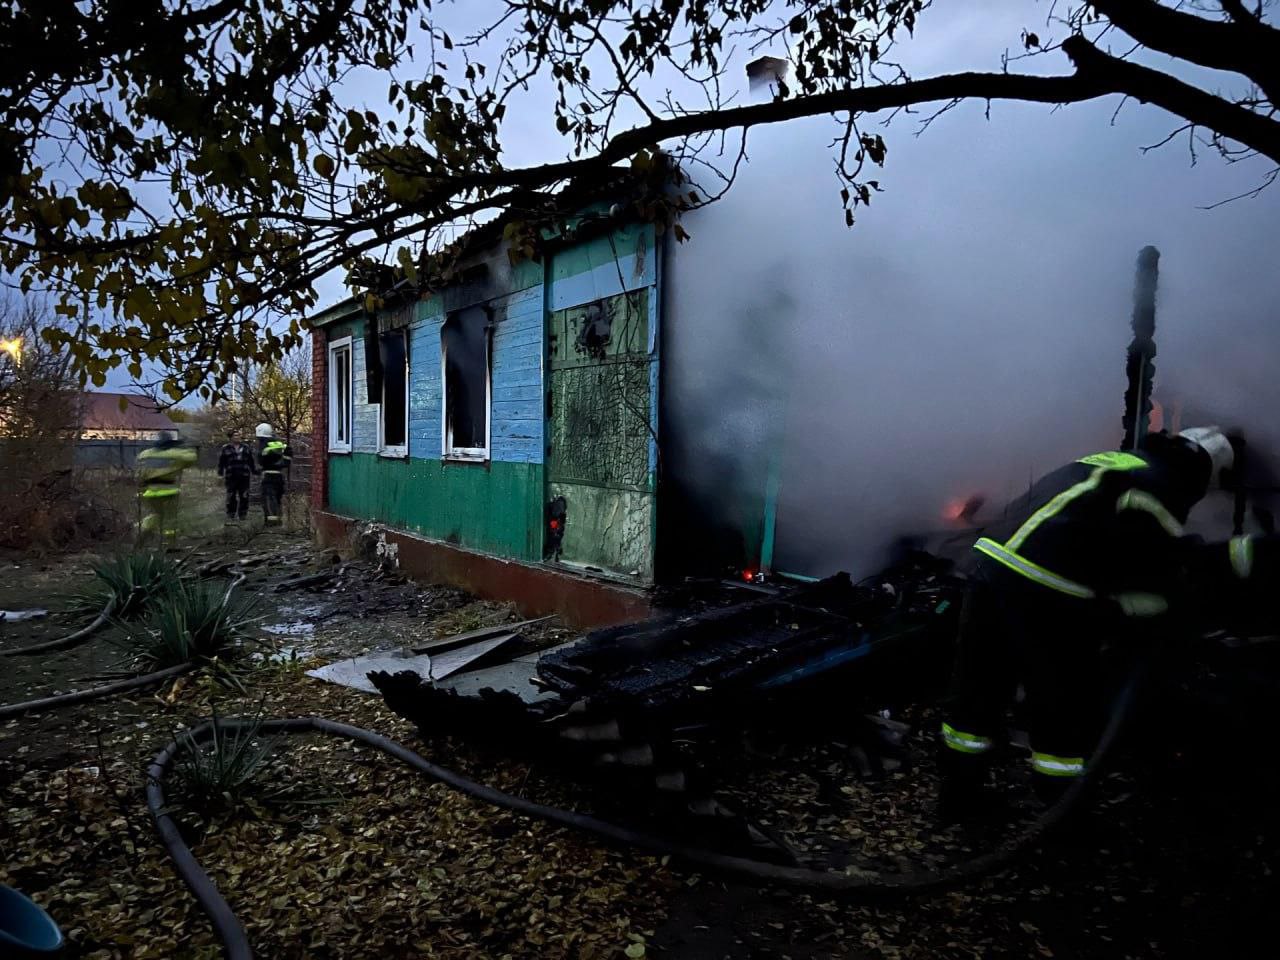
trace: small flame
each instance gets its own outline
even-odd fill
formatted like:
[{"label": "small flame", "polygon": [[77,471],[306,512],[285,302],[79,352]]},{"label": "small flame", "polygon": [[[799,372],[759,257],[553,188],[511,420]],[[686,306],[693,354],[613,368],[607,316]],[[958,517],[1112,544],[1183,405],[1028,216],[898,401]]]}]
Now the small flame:
[{"label": "small flame", "polygon": [[975,494],[965,498],[956,498],[947,502],[942,511],[942,517],[949,522],[971,524],[975,516],[981,509],[985,502],[985,496],[981,494]]},{"label": "small flame", "polygon": [[21,337],[16,337],[11,339],[0,339],[0,352],[9,354],[13,359],[15,363],[21,363],[23,341]]}]

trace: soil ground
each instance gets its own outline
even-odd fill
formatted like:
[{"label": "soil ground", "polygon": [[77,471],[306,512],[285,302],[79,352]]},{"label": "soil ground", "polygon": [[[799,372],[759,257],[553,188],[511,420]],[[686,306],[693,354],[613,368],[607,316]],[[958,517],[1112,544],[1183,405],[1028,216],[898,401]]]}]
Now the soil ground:
[{"label": "soil ground", "polygon": [[[815,958],[1246,957],[1269,940],[1280,848],[1272,822],[1280,791],[1239,769],[1212,783],[1172,758],[1126,763],[1103,782],[1088,814],[995,877],[929,898],[869,904],[727,882],[489,808],[414,774],[398,763],[330,738],[307,736],[282,741],[230,811],[205,810],[175,782],[170,795],[196,852],[245,924],[258,955],[271,958],[526,957]],[[217,715],[318,715],[375,729],[483,782],[548,803],[580,809],[592,803],[585,791],[519,759],[475,750],[460,737],[422,735],[372,697],[307,678],[303,669],[333,659],[518,618],[514,610],[446,589],[415,586],[367,561],[342,562],[292,533],[213,524],[188,537],[176,552],[192,567],[273,557],[253,566],[242,589],[258,598],[256,629],[275,644],[275,655],[243,661],[241,692],[199,674],[162,689],[0,723],[0,878],[44,904],[68,934],[70,958],[206,958],[220,955],[211,928],[156,843],[142,796],[144,763],[185,727]],[[830,865],[945,865],[985,851],[1019,825],[1018,815],[965,829],[937,825],[932,736],[919,735],[904,769],[878,781],[858,781],[847,744],[788,740],[725,751],[725,795],[782,834],[807,858]],[[0,609],[50,608],[49,618],[0,626],[0,647],[59,636],[83,621],[72,600],[91,586],[93,553],[51,559],[3,558]],[[86,685],[93,677],[130,668],[107,634],[77,649],[52,656],[0,658],[0,702],[14,702]],[[279,581],[325,569],[337,575],[307,589],[274,592]],[[538,626],[529,643],[545,646],[573,635],[554,620]],[[924,713],[903,718],[926,731],[934,721]]]}]

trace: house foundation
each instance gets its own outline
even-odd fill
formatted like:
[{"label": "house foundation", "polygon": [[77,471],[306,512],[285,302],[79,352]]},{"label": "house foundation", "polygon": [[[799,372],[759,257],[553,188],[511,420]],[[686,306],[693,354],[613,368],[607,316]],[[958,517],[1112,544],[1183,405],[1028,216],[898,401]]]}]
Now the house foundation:
[{"label": "house foundation", "polygon": [[[487,600],[513,602],[524,617],[558,614],[569,626],[584,629],[637,621],[652,615],[652,597],[648,591],[586,576],[552,566],[498,558],[391,528],[379,528],[379,535],[398,570],[422,583],[451,585]],[[360,527],[369,522],[329,512],[313,511],[312,519],[318,543],[344,552],[355,548]]]}]

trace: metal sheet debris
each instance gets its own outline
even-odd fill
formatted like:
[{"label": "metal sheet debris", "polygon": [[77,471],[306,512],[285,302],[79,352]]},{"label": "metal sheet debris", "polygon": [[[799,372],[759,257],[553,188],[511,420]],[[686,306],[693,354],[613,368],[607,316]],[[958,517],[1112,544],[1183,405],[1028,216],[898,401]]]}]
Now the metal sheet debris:
[{"label": "metal sheet debris", "polygon": [[463,697],[478,697],[481,689],[514,694],[528,705],[557,699],[557,695],[536,685],[533,681],[536,675],[536,664],[543,655],[567,649],[577,643],[576,639],[545,650],[525,654],[508,662],[455,675],[436,684],[437,689],[453,692]]},{"label": "metal sheet debris", "polygon": [[425,679],[429,678],[432,664],[431,658],[426,655],[413,656],[398,652],[383,652],[342,660],[308,671],[306,675],[325,681],[369,693],[378,693],[377,689],[368,678],[367,674],[374,671],[400,672],[410,671]]},{"label": "metal sheet debris", "polygon": [[465,670],[470,666],[477,665],[481,659],[494,653],[513,642],[519,634],[513,632],[509,632],[495,637],[491,637],[456,649],[438,653],[429,658],[431,663],[429,676],[433,680],[438,681]]},{"label": "metal sheet debris", "polygon": [[524,628],[551,620],[551,616],[537,618],[513,623],[506,623],[483,627],[450,636],[436,638],[416,644],[411,647],[414,653],[441,652],[473,641],[507,633],[518,633]]},{"label": "metal sheet debris", "polygon": [[48,615],[48,610],[44,609],[29,609],[25,610],[11,611],[0,610],[0,622],[20,622],[28,620],[40,619]]}]

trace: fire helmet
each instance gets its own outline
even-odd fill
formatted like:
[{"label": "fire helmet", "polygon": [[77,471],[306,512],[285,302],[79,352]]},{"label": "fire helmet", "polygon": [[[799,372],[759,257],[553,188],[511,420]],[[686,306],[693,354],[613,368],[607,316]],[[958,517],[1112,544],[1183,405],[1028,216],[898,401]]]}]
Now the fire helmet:
[{"label": "fire helmet", "polygon": [[1211,489],[1220,485],[1224,472],[1232,468],[1234,461],[1234,452],[1229,439],[1218,426],[1206,426],[1189,428],[1181,431],[1178,436],[1194,445],[1207,454],[1212,462],[1212,470],[1209,483]]},{"label": "fire helmet", "polygon": [[270,424],[263,422],[256,427],[255,434],[257,438],[269,438],[273,437],[273,430]]}]

